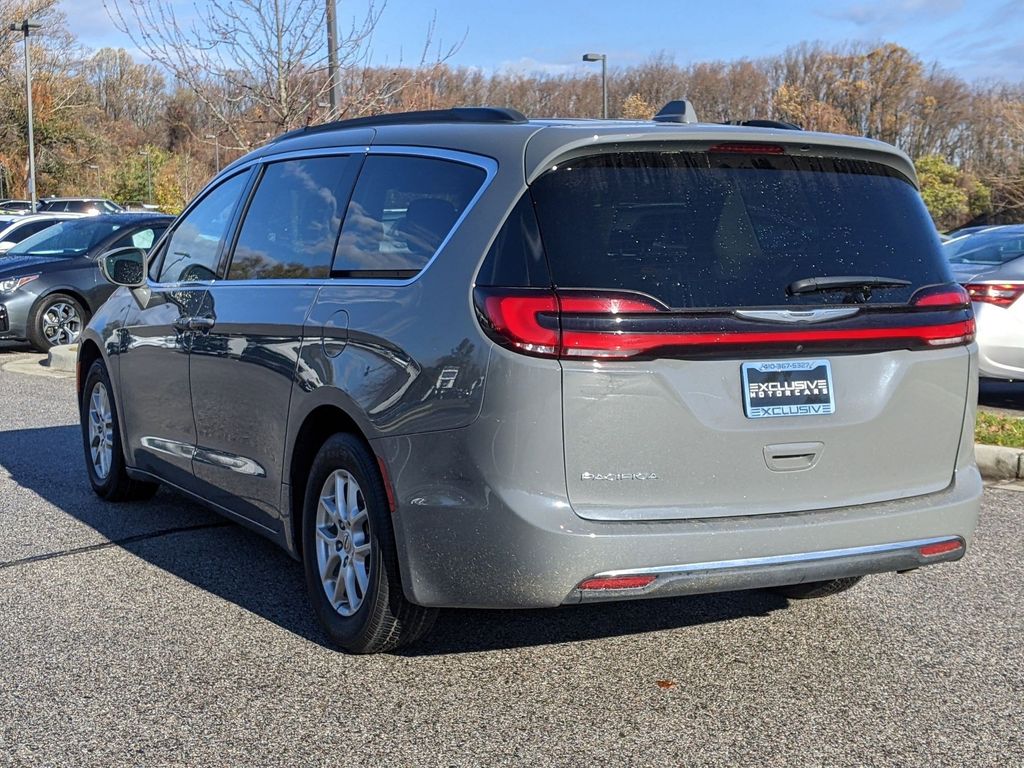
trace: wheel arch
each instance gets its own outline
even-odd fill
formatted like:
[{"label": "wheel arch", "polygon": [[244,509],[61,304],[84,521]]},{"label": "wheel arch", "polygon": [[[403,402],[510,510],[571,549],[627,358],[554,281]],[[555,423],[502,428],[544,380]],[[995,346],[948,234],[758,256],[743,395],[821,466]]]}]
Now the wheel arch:
[{"label": "wheel arch", "polygon": [[94,314],[94,310],[82,291],[72,286],[54,286],[49,288],[37,297],[32,307],[33,313],[39,304],[52,296],[56,294],[67,296],[78,302],[90,317]]},{"label": "wheel arch", "polygon": [[76,371],[76,389],[81,400],[85,377],[92,365],[98,360],[104,360],[99,344],[93,338],[85,337],[80,340]]},{"label": "wheel arch", "polygon": [[363,442],[372,455],[376,456],[367,437],[356,421],[345,409],[334,403],[320,403],[306,414],[290,442],[291,451],[287,459],[287,468],[290,520],[288,549],[298,558],[302,558],[302,539],[301,530],[306,486],[313,461],[320,449],[331,436],[340,433],[352,434]]}]

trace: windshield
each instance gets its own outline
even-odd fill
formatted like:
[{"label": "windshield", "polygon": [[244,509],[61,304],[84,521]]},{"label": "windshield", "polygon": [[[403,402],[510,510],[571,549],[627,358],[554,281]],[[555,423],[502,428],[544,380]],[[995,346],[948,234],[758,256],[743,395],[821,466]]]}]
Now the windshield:
[{"label": "windshield", "polygon": [[94,247],[122,228],[123,224],[100,219],[64,220],[28,238],[7,252],[8,256],[26,255],[50,257],[68,257],[86,254]]},{"label": "windshield", "polygon": [[678,152],[633,152],[591,156],[558,164],[533,184],[532,193],[554,283],[559,287],[640,291],[676,308],[722,308],[835,303],[845,300],[842,292],[791,294],[785,289],[799,279],[871,275],[909,284],[871,289],[872,303],[905,303],[919,287],[951,281],[948,268],[940,254],[938,236],[914,185],[888,166],[863,161],[782,155],[716,154]]},{"label": "windshield", "polygon": [[987,231],[954,239],[943,245],[942,249],[951,264],[1001,265],[1024,255],[1024,231],[1016,228],[1008,232],[1004,230]]}]

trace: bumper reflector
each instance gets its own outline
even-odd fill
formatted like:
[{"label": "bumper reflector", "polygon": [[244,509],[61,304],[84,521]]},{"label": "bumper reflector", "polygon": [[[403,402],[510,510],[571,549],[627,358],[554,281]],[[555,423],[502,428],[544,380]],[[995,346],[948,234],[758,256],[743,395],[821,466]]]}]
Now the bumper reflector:
[{"label": "bumper reflector", "polygon": [[653,582],[657,577],[653,575],[645,575],[641,576],[626,576],[599,578],[593,578],[585,580],[579,584],[578,589],[583,590],[598,590],[637,589],[645,587]]},{"label": "bumper reflector", "polygon": [[963,543],[958,539],[951,540],[930,544],[920,547],[919,551],[922,556],[934,556],[951,552],[956,551],[963,548]]}]

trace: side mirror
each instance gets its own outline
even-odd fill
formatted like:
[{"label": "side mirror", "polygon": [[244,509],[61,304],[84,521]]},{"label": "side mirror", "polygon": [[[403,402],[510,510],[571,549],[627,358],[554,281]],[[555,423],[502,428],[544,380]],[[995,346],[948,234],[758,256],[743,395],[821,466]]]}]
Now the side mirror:
[{"label": "side mirror", "polygon": [[141,249],[133,247],[123,247],[106,252],[99,257],[98,261],[101,272],[106,280],[115,285],[136,288],[146,284],[146,253]]},{"label": "side mirror", "polygon": [[0,253],[5,253],[16,245],[16,243],[11,241],[2,241],[0,244]]}]

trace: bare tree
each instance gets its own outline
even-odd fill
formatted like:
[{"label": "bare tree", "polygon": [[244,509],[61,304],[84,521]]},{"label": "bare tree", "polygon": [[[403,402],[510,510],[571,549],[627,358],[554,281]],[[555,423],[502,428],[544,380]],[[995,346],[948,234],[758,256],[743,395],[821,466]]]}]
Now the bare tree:
[{"label": "bare tree", "polygon": [[104,48],[96,52],[83,66],[97,105],[110,120],[127,120],[141,128],[148,128],[156,122],[162,111],[166,100],[166,82],[158,68],[152,65],[136,63],[125,49]]},{"label": "bare tree", "polygon": [[[188,19],[179,16],[170,0],[104,0],[116,25],[149,57],[172,74],[178,85],[194,93],[223,137],[221,142],[243,150],[277,133],[307,124],[322,115],[329,88],[324,0],[210,0],[203,7],[193,6],[195,15]],[[417,81],[430,56],[433,25],[428,29],[418,69],[398,68],[394,77],[368,77],[372,36],[386,6],[369,0],[363,18],[354,20],[339,42],[338,57],[343,96],[337,117],[380,111],[402,89]],[[443,54],[438,50],[435,65],[454,53],[454,47]]]}]

